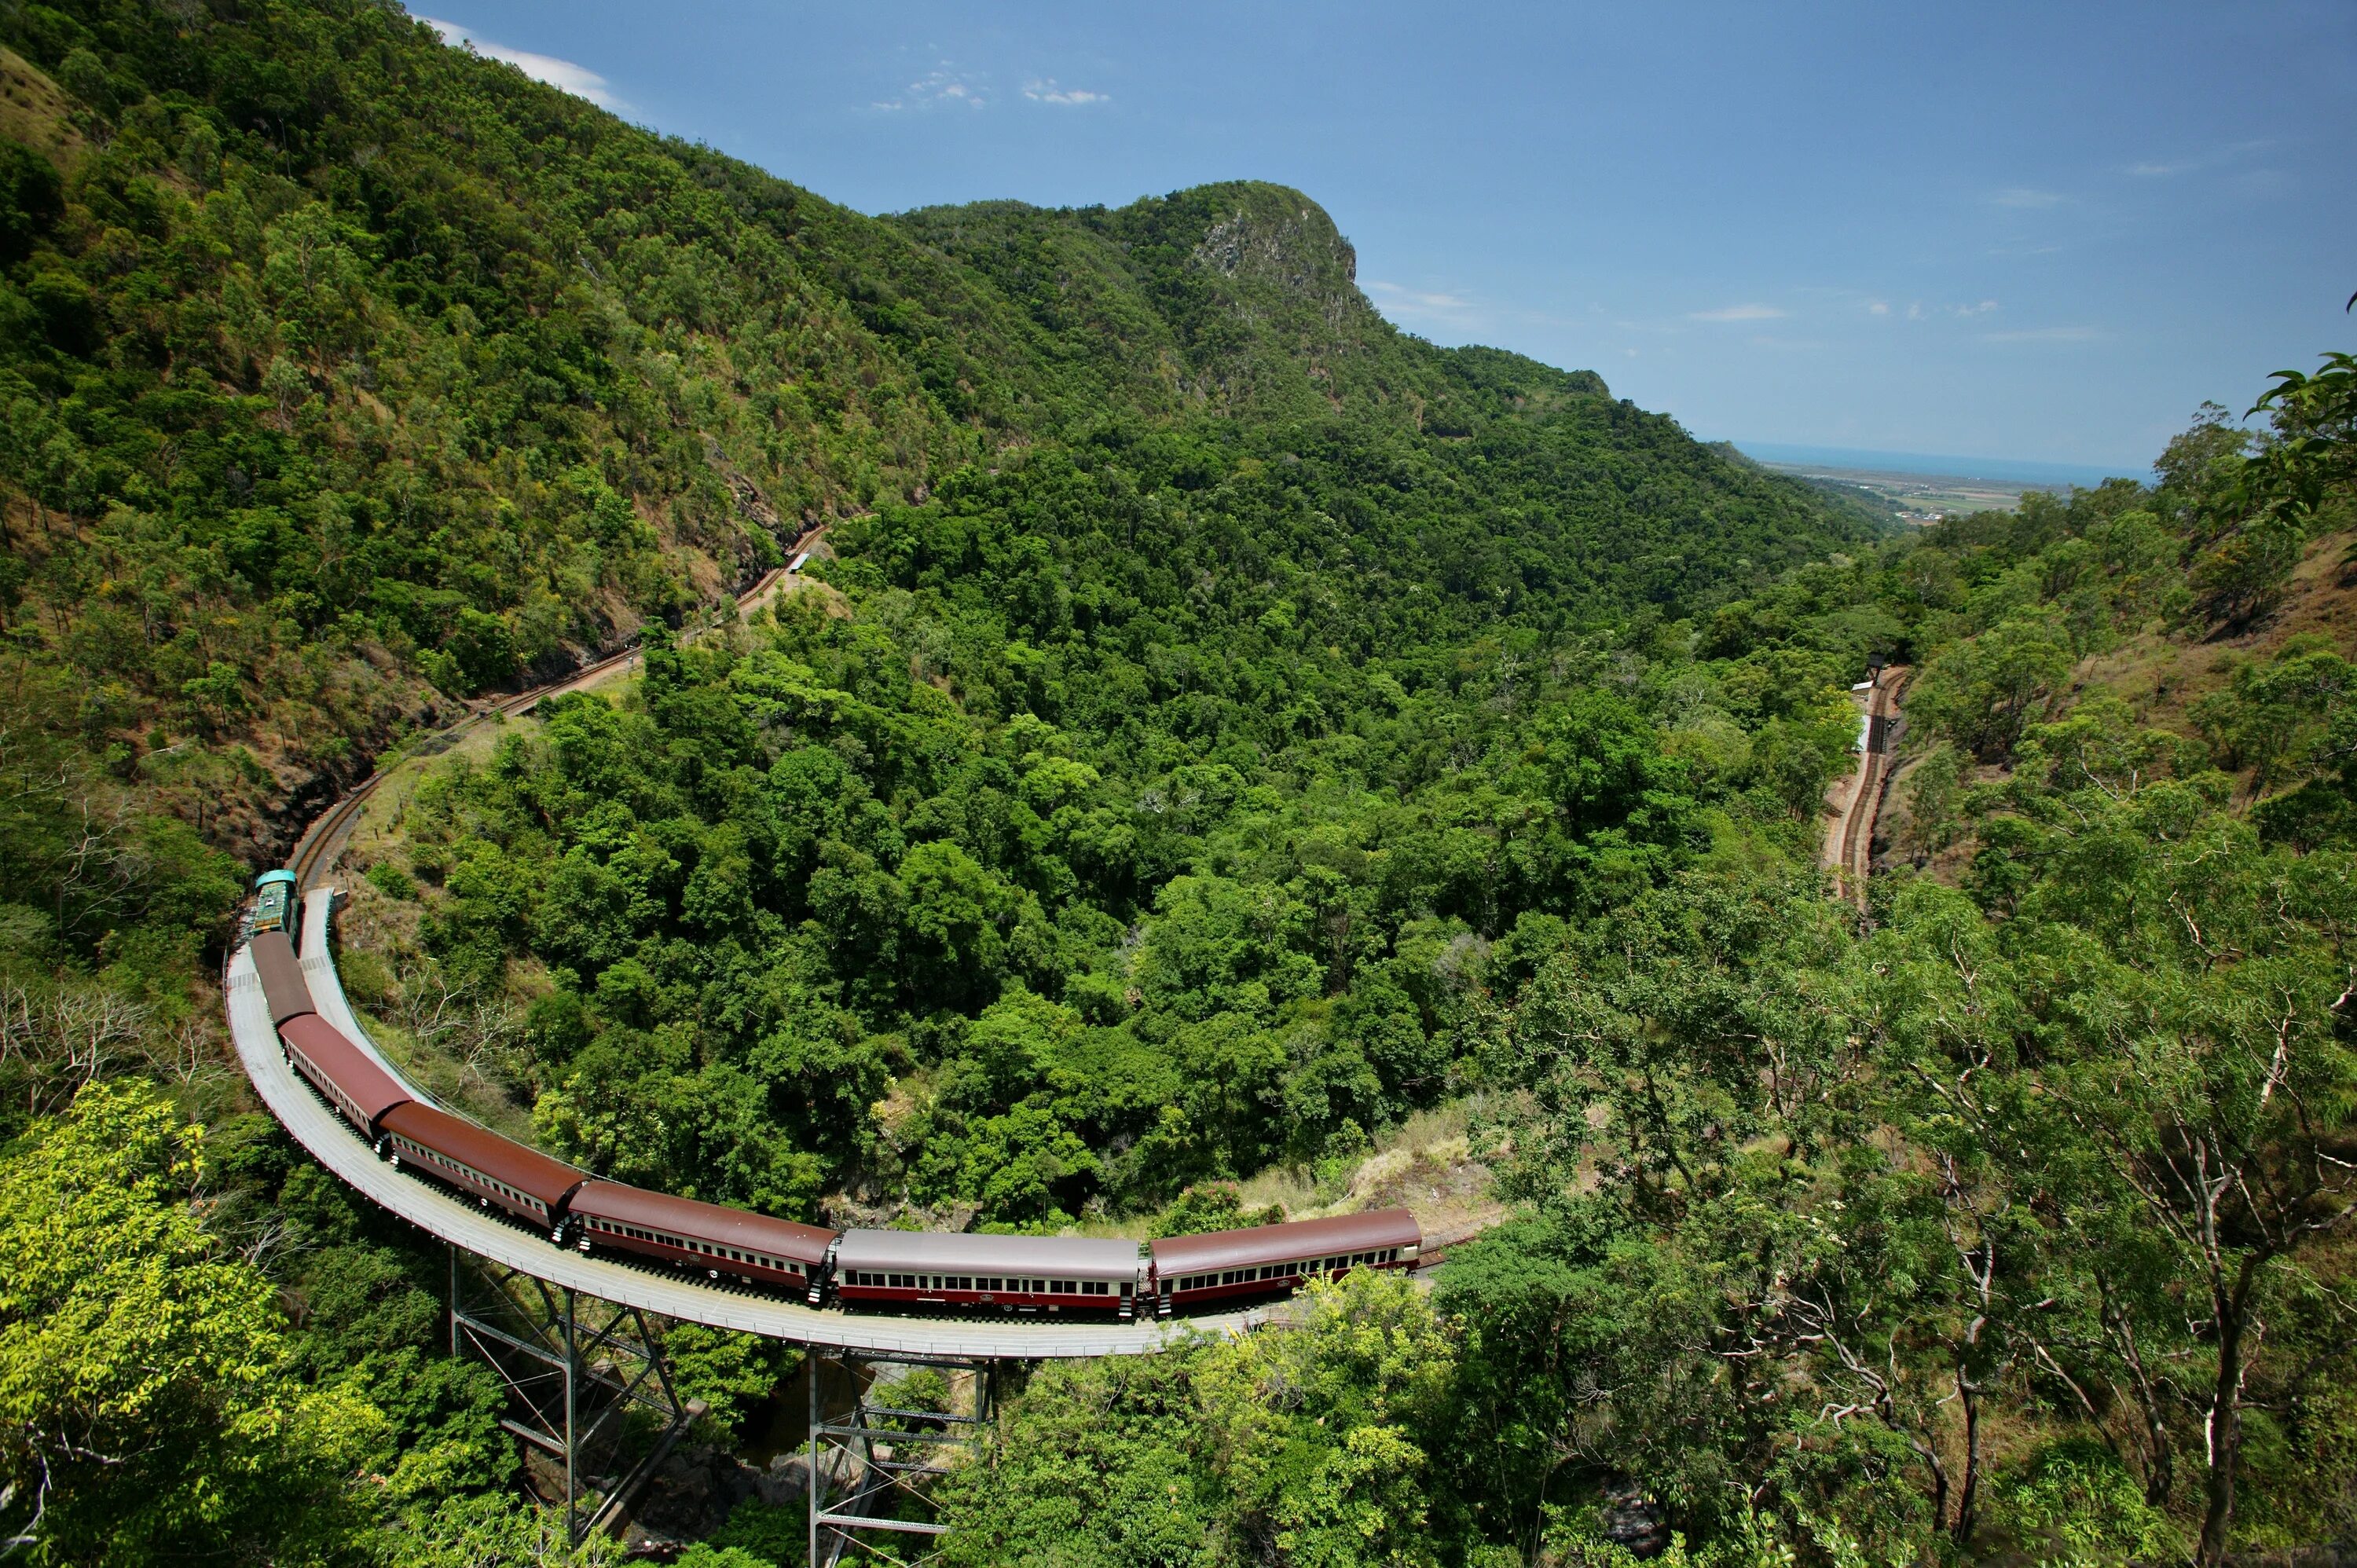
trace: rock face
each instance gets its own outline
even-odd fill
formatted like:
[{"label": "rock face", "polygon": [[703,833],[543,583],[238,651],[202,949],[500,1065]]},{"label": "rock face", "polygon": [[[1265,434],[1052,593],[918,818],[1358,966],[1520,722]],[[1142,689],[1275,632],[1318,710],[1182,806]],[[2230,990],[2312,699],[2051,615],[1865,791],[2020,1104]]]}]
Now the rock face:
[{"label": "rock face", "polygon": [[1323,209],[1300,193],[1275,187],[1213,188],[1237,191],[1226,215],[1212,223],[1191,252],[1190,263],[1235,286],[1230,307],[1249,317],[1254,314],[1252,295],[1263,292],[1310,307],[1329,330],[1340,330],[1352,324],[1372,328],[1375,313],[1356,286],[1356,253]]},{"label": "rock face", "polygon": [[773,1507],[803,1504],[808,1493],[808,1456],[799,1453],[780,1454],[762,1470],[718,1449],[705,1447],[676,1450],[647,1483],[633,1509],[623,1540],[633,1556],[664,1557],[683,1544],[711,1536],[737,1505],[754,1500]]},{"label": "rock face", "polygon": [[1598,1520],[1601,1535],[1641,1560],[1656,1556],[1669,1547],[1671,1533],[1665,1512],[1634,1482],[1622,1480],[1607,1488]]}]

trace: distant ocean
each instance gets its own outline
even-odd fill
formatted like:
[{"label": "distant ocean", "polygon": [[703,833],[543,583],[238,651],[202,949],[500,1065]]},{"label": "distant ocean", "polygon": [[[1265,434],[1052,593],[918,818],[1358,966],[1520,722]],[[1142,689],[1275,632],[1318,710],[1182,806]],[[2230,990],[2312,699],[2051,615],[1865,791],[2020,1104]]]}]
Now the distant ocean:
[{"label": "distant ocean", "polygon": [[1984,457],[1790,445],[1737,440],[1732,444],[1753,459],[1768,463],[1812,465],[1879,472],[1968,478],[2004,483],[2093,488],[2112,478],[2130,478],[2150,482],[2150,464],[2105,467]]}]

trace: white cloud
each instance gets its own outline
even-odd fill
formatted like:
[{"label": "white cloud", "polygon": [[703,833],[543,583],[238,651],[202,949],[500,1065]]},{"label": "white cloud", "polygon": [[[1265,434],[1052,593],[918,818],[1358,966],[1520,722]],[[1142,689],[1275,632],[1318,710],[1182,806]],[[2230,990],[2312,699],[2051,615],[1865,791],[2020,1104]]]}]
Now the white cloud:
[{"label": "white cloud", "polygon": [[2273,138],[2261,138],[2228,144],[2205,154],[2169,160],[2147,160],[2130,165],[2126,171],[2133,176],[2148,178],[2162,178],[2219,166],[2274,145]]},{"label": "white cloud", "polygon": [[1983,333],[1982,341],[1996,343],[2077,342],[2094,340],[2102,335],[2095,328],[2083,326],[2060,326],[2048,328]]},{"label": "white cloud", "polygon": [[2030,188],[2008,188],[1994,193],[1989,199],[1993,205],[2005,208],[2025,209],[2050,209],[2062,204],[2069,199],[2059,193]]},{"label": "white cloud", "polygon": [[1739,305],[1709,310],[1688,312],[1688,319],[1713,322],[1741,322],[1783,318],[1788,313],[1781,308],[1757,303]]},{"label": "white cloud", "polygon": [[1480,308],[1470,299],[1448,292],[1416,290],[1382,280],[1364,280],[1361,286],[1373,297],[1376,304],[1388,317],[1404,321],[1424,320],[1447,325],[1467,325]]},{"label": "white cloud", "polygon": [[1962,317],[1968,317],[1996,312],[1999,307],[1997,302],[1992,299],[1985,299],[1976,303],[1953,306],[1949,307],[1953,315]]},{"label": "white cloud", "polygon": [[957,70],[951,62],[943,61],[939,67],[907,86],[900,98],[875,102],[870,107],[888,112],[911,107],[955,106],[962,105],[978,110],[986,106],[987,99],[980,81]]},{"label": "white cloud", "polygon": [[436,32],[446,45],[468,47],[481,56],[515,66],[527,76],[608,109],[621,109],[625,105],[610,91],[607,79],[578,63],[550,56],[510,48],[475,35],[458,24],[423,16],[416,18]]},{"label": "white cloud", "polygon": [[1082,106],[1111,102],[1110,95],[1088,90],[1060,88],[1053,79],[1041,79],[1028,82],[1024,90],[1024,96],[1030,101],[1062,106]]},{"label": "white cloud", "polygon": [[1869,314],[1878,317],[1887,317],[1890,312],[1890,306],[1886,302],[1878,299],[1868,302],[1867,308]]}]

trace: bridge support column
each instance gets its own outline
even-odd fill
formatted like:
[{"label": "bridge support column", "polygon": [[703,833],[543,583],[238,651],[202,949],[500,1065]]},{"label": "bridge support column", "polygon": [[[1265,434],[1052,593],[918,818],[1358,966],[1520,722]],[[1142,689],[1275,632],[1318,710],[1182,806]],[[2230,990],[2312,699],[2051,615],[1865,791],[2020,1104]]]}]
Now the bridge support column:
[{"label": "bridge support column", "polygon": [[[563,1511],[569,1545],[612,1523],[705,1406],[701,1401],[679,1401],[659,1335],[641,1311],[568,1290],[453,1248],[451,1251],[451,1353],[481,1360],[500,1375],[511,1408],[501,1427],[563,1469]],[[643,1450],[634,1464],[623,1463],[633,1449]]]},{"label": "bridge support column", "polygon": [[[937,1557],[949,1529],[939,1520],[931,1483],[968,1464],[985,1461],[996,1412],[997,1361],[990,1359],[839,1350],[813,1346],[809,1351],[809,1568],[835,1568],[845,1558],[914,1568]],[[824,1420],[820,1393],[822,1362],[834,1362],[856,1390],[853,1409],[838,1421]],[[943,1380],[938,1391],[912,1380],[929,1371]]]}]

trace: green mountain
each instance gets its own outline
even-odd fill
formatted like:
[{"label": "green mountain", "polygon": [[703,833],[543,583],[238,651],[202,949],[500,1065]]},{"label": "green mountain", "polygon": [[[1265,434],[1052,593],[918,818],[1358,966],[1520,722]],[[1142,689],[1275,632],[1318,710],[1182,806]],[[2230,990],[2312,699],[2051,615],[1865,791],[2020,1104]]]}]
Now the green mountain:
[{"label": "green mountain", "polygon": [[1247,441],[1286,426],[1382,441],[1461,480],[1450,508],[1521,511],[1480,525],[1498,552],[1525,544],[1575,576],[1566,604],[1625,600],[1616,566],[1641,565],[1649,597],[1695,603],[1857,532],[1792,487],[1727,468],[1662,420],[1609,402],[1601,381],[1490,350],[1441,350],[1391,329],[1354,285],[1351,251],[1314,202],[1275,186],[1216,185],[1113,211],[1048,212],[1001,202],[874,220],[709,150],[662,138],[438,41],[392,6],[352,3],[222,11],[96,4],[6,12],[5,283],[0,283],[0,499],[7,516],[9,658],[78,744],[241,855],[266,856],[294,824],[273,807],[351,775],[392,736],[463,696],[544,674],[747,581],[810,525],[925,497],[954,473],[1100,430],[1219,424]]}]

